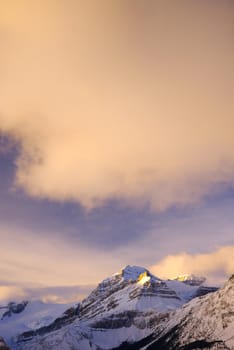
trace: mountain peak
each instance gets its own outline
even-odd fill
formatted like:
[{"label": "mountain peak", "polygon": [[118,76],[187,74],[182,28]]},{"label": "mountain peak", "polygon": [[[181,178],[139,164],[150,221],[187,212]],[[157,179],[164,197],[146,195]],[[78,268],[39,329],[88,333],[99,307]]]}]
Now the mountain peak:
[{"label": "mountain peak", "polygon": [[140,281],[144,276],[145,280],[147,277],[151,279],[161,281],[161,280],[150,273],[146,268],[139,266],[133,266],[127,265],[126,267],[121,270],[121,275],[125,281],[129,281],[134,282]]},{"label": "mountain peak", "polygon": [[121,270],[121,274],[124,280],[129,281],[134,281],[134,282],[138,280],[139,276],[144,273],[147,273],[145,274],[150,275],[149,271],[143,267],[137,266],[133,266],[127,265],[126,267]]},{"label": "mountain peak", "polygon": [[206,278],[202,276],[197,276],[193,274],[183,274],[185,275],[180,275],[173,279],[193,286],[198,286],[202,284],[206,281]]}]

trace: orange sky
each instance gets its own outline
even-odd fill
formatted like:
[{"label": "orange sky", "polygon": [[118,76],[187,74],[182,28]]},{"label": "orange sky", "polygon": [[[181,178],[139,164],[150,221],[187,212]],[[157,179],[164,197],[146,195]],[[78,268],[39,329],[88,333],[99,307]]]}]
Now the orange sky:
[{"label": "orange sky", "polygon": [[234,185],[234,67],[234,2],[230,0],[161,0],[80,1],[70,0],[7,0],[0,0],[0,131],[17,141],[18,151],[15,161],[16,167],[12,187],[23,189],[28,196],[34,199],[50,200],[56,203],[77,203],[88,209],[102,207],[113,198],[137,209],[148,206],[157,216],[173,207],[180,208],[199,204],[207,197],[226,190]]}]

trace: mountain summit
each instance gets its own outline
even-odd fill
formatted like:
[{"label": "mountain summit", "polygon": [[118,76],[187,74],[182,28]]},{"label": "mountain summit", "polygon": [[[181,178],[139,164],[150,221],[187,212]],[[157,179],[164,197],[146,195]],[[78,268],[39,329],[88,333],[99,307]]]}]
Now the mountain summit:
[{"label": "mountain summit", "polygon": [[149,279],[153,279],[155,281],[160,281],[162,280],[158,278],[151,274],[146,268],[138,266],[133,266],[127,265],[126,267],[122,269],[120,273],[114,274],[117,275],[121,275],[124,280],[129,281],[135,282],[140,280],[143,276],[148,277],[148,281]]}]

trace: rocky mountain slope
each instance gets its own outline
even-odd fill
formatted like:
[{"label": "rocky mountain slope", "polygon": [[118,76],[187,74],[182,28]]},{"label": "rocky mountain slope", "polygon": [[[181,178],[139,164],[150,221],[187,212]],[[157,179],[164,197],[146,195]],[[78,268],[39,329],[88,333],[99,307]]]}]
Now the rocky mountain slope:
[{"label": "rocky mountain slope", "polygon": [[164,324],[163,331],[161,326],[156,325],[152,334],[139,342],[133,344],[125,343],[118,349],[122,349],[161,350],[175,350],[216,349],[221,349],[234,350],[234,274],[223,288],[211,294],[198,298],[194,299],[179,309],[170,313],[167,320]]},{"label": "rocky mountain slope", "polygon": [[135,343],[153,335],[157,331],[159,333],[166,329],[168,323],[171,319],[171,315],[175,310],[179,309],[187,302],[196,296],[201,286],[188,284],[178,281],[164,281],[151,274],[148,270],[141,267],[132,266],[128,266],[119,273],[102,281],[92,293],[78,305],[67,310],[64,314],[49,325],[25,332],[18,337],[17,349],[24,350],[34,349],[35,350],[87,350],[110,349],[119,347],[122,343]]}]

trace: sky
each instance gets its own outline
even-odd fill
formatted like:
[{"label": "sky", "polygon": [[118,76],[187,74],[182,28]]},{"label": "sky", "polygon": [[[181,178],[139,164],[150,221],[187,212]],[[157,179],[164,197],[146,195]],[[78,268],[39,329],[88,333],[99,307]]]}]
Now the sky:
[{"label": "sky", "polygon": [[209,283],[220,284],[234,271],[234,42],[234,2],[230,0],[122,0],[118,1],[40,0],[0,0],[0,252],[0,301],[24,298],[41,298],[46,301],[67,302],[81,299],[101,280],[128,265],[144,265],[160,278],[173,278],[179,274],[192,273],[206,276]]}]

